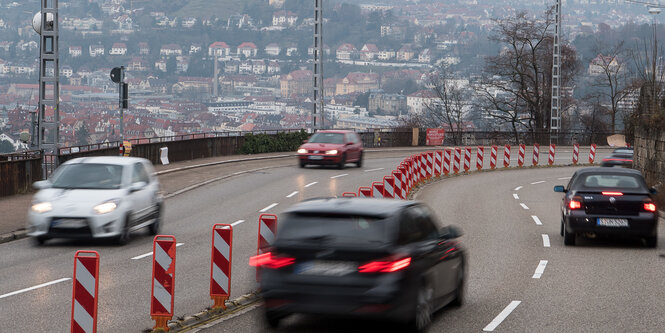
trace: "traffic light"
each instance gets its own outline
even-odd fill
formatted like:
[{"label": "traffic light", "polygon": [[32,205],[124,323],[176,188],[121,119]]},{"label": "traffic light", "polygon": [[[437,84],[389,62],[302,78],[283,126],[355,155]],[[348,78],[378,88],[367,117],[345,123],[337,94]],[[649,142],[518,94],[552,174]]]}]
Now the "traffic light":
[{"label": "traffic light", "polygon": [[128,83],[122,83],[122,108],[124,109],[128,109]]}]

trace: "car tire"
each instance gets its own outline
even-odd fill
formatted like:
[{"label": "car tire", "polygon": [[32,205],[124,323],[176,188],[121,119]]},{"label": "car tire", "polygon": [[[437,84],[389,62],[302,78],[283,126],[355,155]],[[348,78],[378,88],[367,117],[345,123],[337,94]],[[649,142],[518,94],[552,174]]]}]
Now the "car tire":
[{"label": "car tire", "polygon": [[455,292],[455,298],[451,301],[451,305],[458,307],[462,306],[464,302],[464,285],[465,277],[464,264],[461,264],[457,279],[457,286]]},{"label": "car tire", "polygon": [[50,238],[42,236],[32,237],[33,244],[37,246],[41,246]]},{"label": "car tire", "polygon": [[410,323],[409,323],[407,328],[409,332],[418,333],[426,332],[431,324],[432,320],[432,316],[433,288],[427,283],[421,283],[416,295],[416,302],[415,306],[414,317]]},{"label": "car tire", "polygon": [[154,236],[158,234],[161,228],[162,216],[163,212],[163,208],[162,204],[158,204],[158,209],[157,216],[153,222],[153,223],[148,226],[148,234]]},{"label": "car tire", "polygon": [[656,248],[657,246],[658,240],[657,236],[648,236],[650,237],[646,237],[645,240],[646,247],[651,248]]},{"label": "car tire", "polygon": [[564,236],[564,224],[563,219],[560,224],[561,225],[560,228],[560,235],[563,236]]},{"label": "car tire", "polygon": [[120,235],[116,236],[115,243],[118,245],[124,245],[128,243],[130,239],[131,233],[129,227],[129,223],[131,219],[130,214],[128,214],[124,219]]},{"label": "car tire", "polygon": [[356,162],[356,166],[359,168],[361,168],[363,163],[363,153],[362,151],[359,155],[358,161]]},{"label": "car tire", "polygon": [[305,162],[301,161],[299,163],[299,167],[301,168],[305,168],[306,164]]},{"label": "car tire", "polygon": [[566,227],[564,223],[563,227],[563,231],[564,243],[566,246],[574,246],[576,242],[576,235],[577,234],[568,232],[567,228]]},{"label": "car tire", "polygon": [[281,316],[277,314],[270,311],[265,311],[265,318],[266,322],[271,329],[276,329],[278,328],[281,321],[285,316]]},{"label": "car tire", "polygon": [[340,161],[337,166],[338,169],[344,169],[346,164],[346,154],[343,154]]}]

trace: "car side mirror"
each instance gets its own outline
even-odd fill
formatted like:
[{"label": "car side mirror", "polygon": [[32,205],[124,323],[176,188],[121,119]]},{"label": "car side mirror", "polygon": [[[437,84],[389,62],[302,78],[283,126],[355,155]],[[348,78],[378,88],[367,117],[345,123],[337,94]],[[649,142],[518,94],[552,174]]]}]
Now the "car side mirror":
[{"label": "car side mirror", "polygon": [[32,184],[33,188],[39,190],[49,188],[52,186],[50,182],[46,180],[41,180],[43,181],[39,181],[35,182]]},{"label": "car side mirror", "polygon": [[439,233],[441,238],[450,239],[458,238],[462,236],[463,234],[462,230],[458,227],[454,225],[450,225],[440,229]]},{"label": "car side mirror", "polygon": [[353,145],[353,142],[347,142],[346,145],[348,146],[349,145]]},{"label": "car side mirror", "polygon": [[142,181],[140,181],[132,184],[129,189],[130,193],[136,192],[142,190],[146,185],[147,187],[147,183]]},{"label": "car side mirror", "polygon": [[658,193],[659,192],[655,189],[657,188],[650,188],[649,191],[652,195],[654,195]]},{"label": "car side mirror", "polygon": [[562,185],[556,185],[558,186],[554,186],[554,192],[556,192],[565,193],[566,191],[564,186]]}]

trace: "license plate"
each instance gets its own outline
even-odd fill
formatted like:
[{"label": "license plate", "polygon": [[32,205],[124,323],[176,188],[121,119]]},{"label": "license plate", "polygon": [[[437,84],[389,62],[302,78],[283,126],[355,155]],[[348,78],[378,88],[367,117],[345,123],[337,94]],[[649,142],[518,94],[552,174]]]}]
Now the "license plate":
[{"label": "license plate", "polygon": [[338,276],[343,276],[351,273],[355,271],[356,267],[354,264],[347,262],[325,261],[311,261],[299,265],[296,271],[297,274],[306,275]]},{"label": "license plate", "polygon": [[87,226],[87,224],[85,220],[81,219],[56,219],[52,221],[52,225],[53,227],[64,228],[79,228]]},{"label": "license plate", "polygon": [[322,160],[323,158],[323,156],[316,155],[313,155],[308,157],[310,160]]},{"label": "license plate", "polygon": [[597,223],[598,226],[613,227],[628,227],[628,220],[626,219],[614,218],[598,218]]}]

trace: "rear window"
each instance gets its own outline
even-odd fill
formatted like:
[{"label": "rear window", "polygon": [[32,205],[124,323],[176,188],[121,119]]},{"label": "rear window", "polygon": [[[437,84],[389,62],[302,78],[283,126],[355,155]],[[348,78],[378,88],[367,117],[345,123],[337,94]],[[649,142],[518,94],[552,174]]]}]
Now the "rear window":
[{"label": "rear window", "polygon": [[333,244],[344,244],[355,245],[384,243],[389,241],[389,222],[385,219],[369,216],[352,215],[288,214],[282,222],[278,237],[280,241],[293,241],[307,243],[319,243],[324,245]]},{"label": "rear window", "polygon": [[643,181],[635,176],[629,175],[595,174],[597,175],[588,175],[580,179],[581,185],[586,188],[591,189],[598,189],[602,190],[607,189],[643,189],[642,185]]}]

